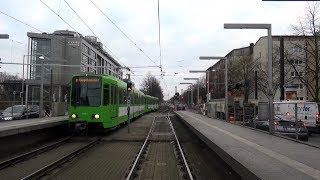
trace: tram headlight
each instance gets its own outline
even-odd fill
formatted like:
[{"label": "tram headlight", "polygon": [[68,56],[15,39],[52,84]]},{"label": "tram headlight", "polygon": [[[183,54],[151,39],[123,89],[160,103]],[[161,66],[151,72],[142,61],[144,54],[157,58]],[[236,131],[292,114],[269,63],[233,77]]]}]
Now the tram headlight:
[{"label": "tram headlight", "polygon": [[94,117],[95,119],[99,119],[100,117],[100,115],[99,114],[95,114]]},{"label": "tram headlight", "polygon": [[77,114],[73,114],[70,116],[74,119],[77,118]]}]

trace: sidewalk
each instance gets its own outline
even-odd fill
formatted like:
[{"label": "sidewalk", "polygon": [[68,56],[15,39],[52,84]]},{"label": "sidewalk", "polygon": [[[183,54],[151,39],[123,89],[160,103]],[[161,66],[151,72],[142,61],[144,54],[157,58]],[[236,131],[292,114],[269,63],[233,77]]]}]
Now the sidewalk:
[{"label": "sidewalk", "polygon": [[184,120],[189,127],[205,142],[224,160],[238,173],[245,179],[308,179],[320,179],[320,149],[303,144],[298,143],[282,138],[229,123],[219,120],[214,119],[201,115],[186,111],[179,111],[175,113]]}]

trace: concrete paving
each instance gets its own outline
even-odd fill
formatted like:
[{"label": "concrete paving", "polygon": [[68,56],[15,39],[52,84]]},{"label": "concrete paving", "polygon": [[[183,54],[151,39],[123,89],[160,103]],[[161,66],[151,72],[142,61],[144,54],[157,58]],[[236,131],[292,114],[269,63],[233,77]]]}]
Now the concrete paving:
[{"label": "concrete paving", "polygon": [[320,149],[303,144],[298,143],[282,138],[228,123],[190,112],[184,111],[177,111],[176,114],[207,144],[244,179],[305,179],[320,179]]},{"label": "concrete paving", "polygon": [[50,117],[44,118],[26,119],[22,120],[6,121],[1,121],[0,124],[0,137],[3,137],[32,131],[41,129],[48,128],[68,123],[68,116],[60,116],[58,117]]},{"label": "concrete paving", "polygon": [[313,133],[309,138],[309,141],[307,141],[313,145],[315,145],[320,147],[320,134]]}]

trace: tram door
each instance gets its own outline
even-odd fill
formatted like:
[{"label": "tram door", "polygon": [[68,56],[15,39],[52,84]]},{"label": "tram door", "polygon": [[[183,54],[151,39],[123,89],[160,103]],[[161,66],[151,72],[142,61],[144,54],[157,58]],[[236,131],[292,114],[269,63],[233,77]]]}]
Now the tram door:
[{"label": "tram door", "polygon": [[117,104],[118,99],[117,94],[118,94],[117,92],[117,88],[115,84],[111,84],[110,87],[110,114],[111,118],[117,117],[118,115],[118,102]]}]

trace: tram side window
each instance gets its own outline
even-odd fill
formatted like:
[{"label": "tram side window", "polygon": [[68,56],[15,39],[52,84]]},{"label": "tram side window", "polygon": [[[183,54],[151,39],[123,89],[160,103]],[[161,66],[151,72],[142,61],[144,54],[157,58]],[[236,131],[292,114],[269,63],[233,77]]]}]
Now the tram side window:
[{"label": "tram side window", "polygon": [[113,87],[113,104],[116,104],[116,87]]},{"label": "tram side window", "polygon": [[116,87],[114,86],[112,86],[112,92],[111,90],[112,96],[112,103],[113,105],[116,104]]},{"label": "tram side window", "polygon": [[124,104],[123,99],[123,91],[120,89],[118,89],[119,95],[119,104]]},{"label": "tram side window", "polygon": [[117,86],[116,88],[115,101],[116,105],[117,104],[121,103],[119,102],[120,90]]},{"label": "tram side window", "polygon": [[108,105],[109,103],[109,85],[104,85],[104,95],[103,99],[104,97],[103,101],[104,105]]}]

